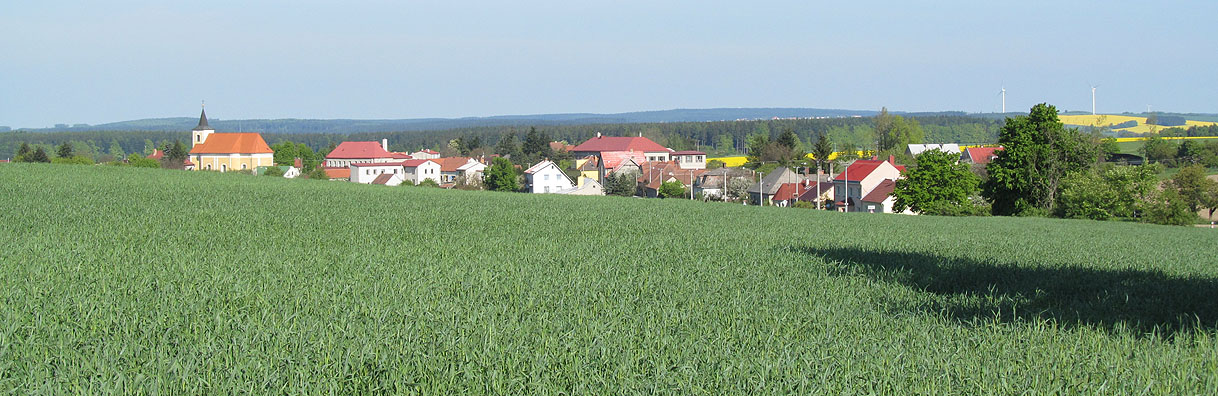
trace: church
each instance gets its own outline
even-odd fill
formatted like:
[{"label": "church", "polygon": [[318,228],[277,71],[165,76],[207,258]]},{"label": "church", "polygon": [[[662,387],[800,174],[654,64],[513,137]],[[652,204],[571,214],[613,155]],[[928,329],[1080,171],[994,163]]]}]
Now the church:
[{"label": "church", "polygon": [[210,127],[204,109],[201,113],[199,123],[192,131],[191,143],[192,147],[189,153],[189,160],[194,163],[196,170],[211,170],[223,172],[238,170],[252,170],[260,166],[273,166],[273,151],[266,143],[259,133],[216,133],[214,129]]}]

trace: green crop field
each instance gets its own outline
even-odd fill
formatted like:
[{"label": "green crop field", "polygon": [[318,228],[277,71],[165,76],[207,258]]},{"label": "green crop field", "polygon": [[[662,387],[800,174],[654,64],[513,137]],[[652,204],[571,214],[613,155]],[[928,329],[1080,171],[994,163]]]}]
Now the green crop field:
[{"label": "green crop field", "polygon": [[1216,394],[1218,386],[1218,232],[1211,229],[1029,218],[946,218],[834,213],[686,201],[472,192],[100,166],[0,164],[0,394],[368,394],[553,394],[584,395],[655,394]]}]

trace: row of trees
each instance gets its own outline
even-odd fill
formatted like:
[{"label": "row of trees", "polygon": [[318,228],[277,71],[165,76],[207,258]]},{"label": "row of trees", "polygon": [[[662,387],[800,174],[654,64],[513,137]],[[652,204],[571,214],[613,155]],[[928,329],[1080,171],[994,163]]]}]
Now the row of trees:
[{"label": "row of trees", "polygon": [[1203,141],[1191,140],[1173,140],[1163,139],[1164,135],[1152,133],[1147,135],[1147,139],[1139,151],[1149,162],[1162,164],[1168,167],[1179,167],[1198,164],[1208,167],[1218,167],[1218,140],[1207,140]]},{"label": "row of trees", "polygon": [[1032,108],[1029,115],[1009,119],[1001,131],[998,143],[1004,147],[979,176],[965,164],[956,163],[956,155],[933,150],[919,155],[916,166],[909,170],[894,191],[895,211],[910,209],[920,213],[943,215],[1045,215],[1102,220],[1124,218],[1161,224],[1185,225],[1197,223],[1199,209],[1218,210],[1218,183],[1205,177],[1205,168],[1197,163],[1184,168],[1166,183],[1158,179],[1161,169],[1158,165],[1120,166],[1101,162],[1105,145],[1098,133],[1083,133],[1076,129],[1066,127],[1059,121],[1056,108],[1045,103]]}]

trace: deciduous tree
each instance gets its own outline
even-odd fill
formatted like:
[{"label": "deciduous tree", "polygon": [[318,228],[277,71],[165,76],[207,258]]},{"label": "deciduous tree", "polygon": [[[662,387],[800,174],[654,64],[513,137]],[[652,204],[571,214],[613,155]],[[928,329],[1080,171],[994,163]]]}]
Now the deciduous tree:
[{"label": "deciduous tree", "polygon": [[951,215],[969,213],[973,204],[969,199],[977,190],[979,181],[966,164],[959,163],[957,154],[944,152],[936,149],[924,152],[917,156],[917,165],[905,173],[905,177],[896,181],[896,188],[892,194],[894,198],[894,211],[901,212],[907,208],[918,213],[941,215]]},{"label": "deciduous tree", "polygon": [[508,160],[502,157],[498,157],[493,160],[492,164],[485,173],[485,184],[488,190],[495,191],[517,191],[519,188],[517,181],[517,176],[513,164]]},{"label": "deciduous tree", "polygon": [[1033,212],[1047,213],[1053,211],[1063,179],[1069,174],[1090,168],[1098,162],[1100,151],[1097,142],[1092,142],[1090,136],[1079,133],[1077,129],[1068,129],[1059,121],[1056,107],[1042,103],[1033,107],[1028,116],[1021,116],[1008,120],[1000,132],[999,143],[1006,149],[996,152],[997,157],[986,167],[989,178],[983,185],[983,195],[992,202],[993,213],[997,215],[1015,215]]}]

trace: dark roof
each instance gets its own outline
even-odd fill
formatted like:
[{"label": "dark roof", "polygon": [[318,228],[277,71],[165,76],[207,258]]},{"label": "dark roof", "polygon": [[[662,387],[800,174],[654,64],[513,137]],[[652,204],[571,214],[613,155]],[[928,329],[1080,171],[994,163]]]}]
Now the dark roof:
[{"label": "dark roof", "polygon": [[386,174],[381,174],[374,179],[371,184],[385,185],[396,175],[392,174],[384,173]]},{"label": "dark roof", "polygon": [[205,112],[205,108],[201,113],[200,119],[198,125],[192,130],[212,130],[212,128],[208,125],[208,121]]},{"label": "dark roof", "polygon": [[862,201],[867,202],[882,202],[889,197],[895,188],[895,181],[889,179],[885,179],[863,198]]}]

